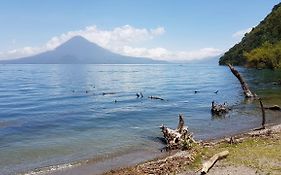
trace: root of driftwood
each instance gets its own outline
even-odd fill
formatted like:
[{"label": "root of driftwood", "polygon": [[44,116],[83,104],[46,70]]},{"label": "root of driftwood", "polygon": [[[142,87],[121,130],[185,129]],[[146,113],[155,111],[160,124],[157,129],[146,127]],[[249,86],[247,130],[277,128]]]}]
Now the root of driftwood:
[{"label": "root of driftwood", "polygon": [[251,90],[250,90],[248,85],[245,81],[244,79],[240,74],[232,65],[228,64],[228,66],[233,74],[234,74],[239,81],[243,90],[244,94],[246,98],[256,98],[257,96],[256,94],[251,92]]},{"label": "root of driftwood", "polygon": [[213,167],[213,166],[216,162],[216,161],[224,158],[228,156],[229,152],[230,151],[224,151],[216,154],[203,164],[203,167],[201,171],[201,174],[206,174],[209,170],[209,169]]},{"label": "root of driftwood", "polygon": [[159,100],[165,100],[163,98],[155,96],[150,96],[147,98]]},{"label": "root of driftwood", "polygon": [[160,127],[167,143],[166,149],[170,150],[173,149],[188,149],[191,145],[192,143],[196,143],[194,139],[193,138],[192,133],[188,131],[188,128],[184,126],[184,123],[183,116],[181,113],[179,116],[179,121],[177,129],[170,129],[163,125]]},{"label": "root of driftwood", "polygon": [[225,114],[229,112],[229,110],[231,110],[230,108],[226,103],[222,104],[215,104],[214,100],[213,102],[212,100],[212,105],[211,110],[212,114],[219,115],[219,116]]}]

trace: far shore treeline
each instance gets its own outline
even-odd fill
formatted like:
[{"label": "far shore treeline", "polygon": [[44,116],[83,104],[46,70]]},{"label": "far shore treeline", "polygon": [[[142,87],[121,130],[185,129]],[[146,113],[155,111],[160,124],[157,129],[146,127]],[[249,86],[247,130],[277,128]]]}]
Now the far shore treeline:
[{"label": "far shore treeline", "polygon": [[219,64],[222,65],[230,63],[231,64],[259,68],[281,69],[281,3],[277,4],[279,5],[275,5],[271,13],[256,27],[252,28],[251,32],[247,33],[243,38],[241,42],[237,44],[233,47],[220,58]]}]

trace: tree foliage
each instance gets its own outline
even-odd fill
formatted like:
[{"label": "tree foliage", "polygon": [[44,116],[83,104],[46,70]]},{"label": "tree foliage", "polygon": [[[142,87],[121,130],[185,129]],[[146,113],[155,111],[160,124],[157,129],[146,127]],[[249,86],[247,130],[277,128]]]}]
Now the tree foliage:
[{"label": "tree foliage", "polygon": [[278,69],[281,68],[281,42],[279,42],[274,44],[268,43],[270,42],[265,42],[262,46],[252,50],[249,52],[245,52],[244,55],[245,56],[247,61],[247,65],[251,67],[262,68]]}]

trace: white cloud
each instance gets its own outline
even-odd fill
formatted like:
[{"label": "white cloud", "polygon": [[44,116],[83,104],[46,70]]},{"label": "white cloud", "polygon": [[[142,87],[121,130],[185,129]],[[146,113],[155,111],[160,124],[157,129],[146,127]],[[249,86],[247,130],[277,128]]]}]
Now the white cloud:
[{"label": "white cloud", "polygon": [[23,48],[10,50],[5,52],[0,52],[0,59],[8,59],[22,57],[37,54],[35,53],[39,53],[44,51],[46,51],[41,48],[35,47],[25,47]]},{"label": "white cloud", "polygon": [[89,26],[82,30],[72,31],[54,37],[50,39],[47,43],[40,47],[26,47],[5,52],[0,52],[0,59],[11,59],[21,57],[28,56],[40,53],[45,51],[54,49],[71,38],[75,36],[79,35],[105,48],[117,53],[130,56],[147,57],[162,60],[180,61],[196,59],[201,59],[209,57],[216,56],[222,53],[222,51],[218,49],[212,48],[205,48],[194,51],[172,51],[162,47],[148,48],[143,47],[139,48],[133,46],[136,44],[140,44],[145,41],[151,40],[164,34],[166,30],[162,27],[154,28],[155,29],[137,28],[129,25],[125,25],[120,27],[117,27],[111,30],[102,30],[94,26]]},{"label": "white cloud", "polygon": [[249,28],[241,30],[240,30],[234,33],[233,33],[232,37],[235,38],[240,38],[244,37],[245,34],[250,32],[252,29],[253,28]]},{"label": "white cloud", "polygon": [[179,61],[185,61],[198,60],[211,57],[217,56],[223,53],[223,51],[219,49],[211,48],[205,48],[197,50],[191,51],[170,51],[164,48],[159,47],[155,48],[149,48],[151,49],[145,48],[136,48],[128,46],[124,46],[121,51],[117,51],[119,52],[124,54],[124,55],[141,57],[145,57],[152,58],[160,60]]}]

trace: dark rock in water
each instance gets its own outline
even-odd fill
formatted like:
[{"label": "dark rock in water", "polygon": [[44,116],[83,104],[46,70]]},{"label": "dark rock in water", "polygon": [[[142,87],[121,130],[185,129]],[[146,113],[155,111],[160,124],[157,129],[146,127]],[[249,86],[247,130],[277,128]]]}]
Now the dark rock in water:
[{"label": "dark rock in water", "polygon": [[195,90],[194,93],[196,94],[200,91]]}]

